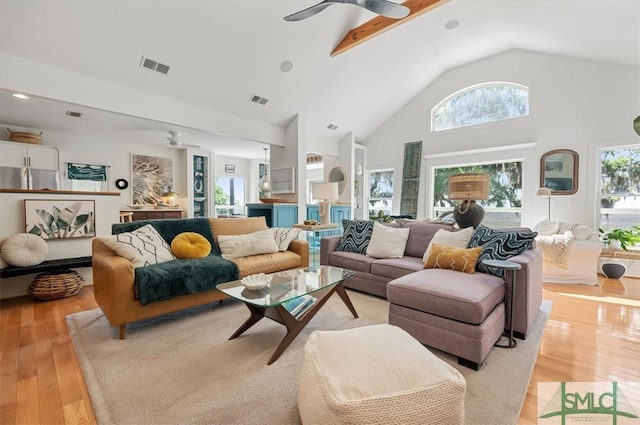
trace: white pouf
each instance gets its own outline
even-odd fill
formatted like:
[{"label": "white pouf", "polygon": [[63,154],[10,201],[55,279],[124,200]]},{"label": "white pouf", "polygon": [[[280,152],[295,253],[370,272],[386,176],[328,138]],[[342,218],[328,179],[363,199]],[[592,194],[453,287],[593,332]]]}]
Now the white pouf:
[{"label": "white pouf", "polygon": [[2,243],[1,250],[3,259],[9,264],[18,267],[28,267],[37,265],[43,262],[48,252],[48,247],[46,242],[40,237],[36,235],[27,233],[20,233],[10,237]]},{"label": "white pouf", "polygon": [[305,346],[303,364],[299,379],[298,396],[299,412],[304,425],[321,424],[385,424],[420,424],[463,424],[466,381],[457,370],[438,358],[405,331],[396,326],[383,324],[339,331],[316,331],[311,334]]}]

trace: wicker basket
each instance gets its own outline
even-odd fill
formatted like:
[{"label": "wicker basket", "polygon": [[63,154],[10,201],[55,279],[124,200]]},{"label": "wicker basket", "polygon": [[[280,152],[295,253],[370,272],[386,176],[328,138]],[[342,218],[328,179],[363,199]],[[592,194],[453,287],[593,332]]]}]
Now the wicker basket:
[{"label": "wicker basket", "polygon": [[34,280],[30,285],[28,289],[28,293],[38,299],[47,300],[62,298],[71,296],[77,294],[85,280],[76,271],[66,269],[48,272],[38,274]]},{"label": "wicker basket", "polygon": [[9,140],[15,142],[35,144],[42,144],[42,132],[38,134],[26,132],[15,132],[7,128],[10,133]]}]

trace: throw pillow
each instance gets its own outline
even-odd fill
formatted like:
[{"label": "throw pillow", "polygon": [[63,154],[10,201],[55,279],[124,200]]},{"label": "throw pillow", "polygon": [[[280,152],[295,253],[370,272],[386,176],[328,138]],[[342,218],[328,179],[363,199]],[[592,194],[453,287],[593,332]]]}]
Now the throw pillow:
[{"label": "throw pillow", "polygon": [[479,224],[470,241],[469,246],[471,248],[480,246],[483,249],[478,260],[477,269],[478,271],[503,277],[503,270],[489,267],[482,264],[482,261],[486,259],[505,260],[522,253],[531,247],[536,236],[537,232],[530,231],[496,230]]},{"label": "throw pillow", "polygon": [[161,263],[175,259],[168,244],[150,223],[131,232],[126,232],[111,236],[105,237],[98,237],[99,240],[119,255],[130,260],[135,268]]},{"label": "throw pillow", "polygon": [[373,231],[373,221],[363,220],[350,220],[342,219],[343,229],[343,234],[340,241],[335,251],[351,252],[365,254]]},{"label": "throw pillow", "polygon": [[239,235],[222,235],[218,236],[218,244],[223,258],[230,260],[236,258],[269,253],[274,253],[280,251],[276,243],[271,229],[266,229],[252,233]]},{"label": "throw pillow", "polygon": [[9,265],[4,259],[4,258],[1,254],[1,249],[2,245],[6,239],[8,239],[7,237],[4,237],[0,238],[0,269],[2,269],[8,267]]},{"label": "throw pillow", "polygon": [[432,248],[432,244],[436,243],[437,244],[451,247],[462,248],[467,248],[474,231],[473,227],[468,227],[458,231],[451,231],[442,229],[438,230],[430,242],[423,256],[423,263],[425,263],[430,254]]},{"label": "throw pillow", "polygon": [[278,228],[276,227],[271,229],[273,232],[273,236],[276,243],[278,247],[279,251],[286,251],[293,240],[297,239],[299,234],[301,230],[297,228]]},{"label": "throw pillow", "polygon": [[409,235],[409,228],[390,227],[374,221],[372,233],[366,252],[367,256],[379,258],[403,258],[406,243]]},{"label": "throw pillow", "polygon": [[552,263],[566,269],[569,255],[569,251],[572,244],[575,239],[575,235],[571,232],[567,231],[562,234],[558,234],[546,236],[537,236],[535,239],[536,246],[542,251],[544,261]]},{"label": "throw pillow", "polygon": [[535,226],[533,230],[537,232],[540,235],[544,235],[549,236],[558,233],[560,225],[558,221],[554,220],[543,220]]},{"label": "throw pillow", "polygon": [[424,269],[433,268],[439,268],[474,274],[478,258],[482,251],[482,247],[468,248],[462,248],[440,245],[436,243],[432,243],[430,254],[424,265]]},{"label": "throw pillow", "polygon": [[208,256],[211,251],[211,245],[207,239],[201,234],[193,232],[184,232],[177,235],[171,242],[171,252],[178,258],[184,259],[187,258],[200,258]]},{"label": "throw pillow", "polygon": [[1,252],[5,262],[10,265],[18,267],[28,267],[37,265],[43,262],[48,252],[48,246],[45,240],[34,234],[24,233],[20,233],[10,237],[2,243]]}]

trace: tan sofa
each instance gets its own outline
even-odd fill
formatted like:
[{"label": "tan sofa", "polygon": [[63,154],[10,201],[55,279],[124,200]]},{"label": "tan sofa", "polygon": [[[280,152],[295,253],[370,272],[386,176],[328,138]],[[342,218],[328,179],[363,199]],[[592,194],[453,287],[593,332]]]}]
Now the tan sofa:
[{"label": "tan sofa", "polygon": [[[226,295],[214,288],[206,291],[177,296],[169,299],[142,305],[135,297],[135,270],[131,262],[125,258],[120,257],[97,238],[92,241],[94,295],[97,303],[112,326],[119,326],[119,337],[124,340],[126,333],[126,325],[141,320],[225,299]],[[268,254],[257,255],[231,260],[238,265],[239,278],[261,272],[270,273],[300,267],[309,267],[309,250],[307,241],[297,239],[291,242],[287,251]],[[251,218],[224,218],[161,220],[152,220],[119,224],[114,224],[114,234],[123,230],[128,231],[149,223],[159,222],[163,225],[170,224],[175,229],[184,223],[186,231],[192,231],[187,227],[194,222],[188,220],[208,220],[215,244],[219,235],[234,235],[247,234],[268,228],[264,217],[253,217]],[[163,235],[167,242],[171,243],[167,236]],[[196,259],[187,261],[199,261]]]}]

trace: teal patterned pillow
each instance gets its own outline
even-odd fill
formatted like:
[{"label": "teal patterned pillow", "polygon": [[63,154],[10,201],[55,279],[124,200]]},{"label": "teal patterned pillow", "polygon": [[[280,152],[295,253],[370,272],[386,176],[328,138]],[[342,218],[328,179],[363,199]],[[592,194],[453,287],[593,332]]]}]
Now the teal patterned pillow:
[{"label": "teal patterned pillow", "polygon": [[524,252],[532,246],[534,239],[537,235],[537,232],[521,230],[497,230],[481,225],[479,225],[472,236],[468,246],[470,248],[481,246],[483,249],[478,259],[476,270],[482,272],[498,276],[503,278],[503,270],[485,266],[481,262],[486,259],[505,260]]},{"label": "teal patterned pillow", "polygon": [[365,254],[373,231],[373,221],[363,220],[350,220],[342,219],[343,231],[343,235],[336,249],[338,251],[351,252]]}]

